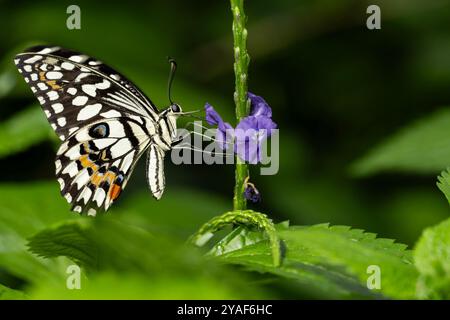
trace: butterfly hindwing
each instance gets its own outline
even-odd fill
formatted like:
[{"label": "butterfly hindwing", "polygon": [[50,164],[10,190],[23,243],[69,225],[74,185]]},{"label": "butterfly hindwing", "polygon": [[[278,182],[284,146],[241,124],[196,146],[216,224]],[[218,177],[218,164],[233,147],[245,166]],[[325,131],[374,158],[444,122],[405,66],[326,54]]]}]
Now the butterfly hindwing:
[{"label": "butterfly hindwing", "polygon": [[92,124],[81,129],[62,144],[57,153],[57,158],[55,162],[57,177],[61,187],[61,193],[72,206],[73,210],[79,212],[87,212],[94,215],[97,211],[107,210],[114,200],[118,197],[125,186],[138,159],[147,148],[150,140],[143,127],[136,121],[119,119],[110,119]]}]

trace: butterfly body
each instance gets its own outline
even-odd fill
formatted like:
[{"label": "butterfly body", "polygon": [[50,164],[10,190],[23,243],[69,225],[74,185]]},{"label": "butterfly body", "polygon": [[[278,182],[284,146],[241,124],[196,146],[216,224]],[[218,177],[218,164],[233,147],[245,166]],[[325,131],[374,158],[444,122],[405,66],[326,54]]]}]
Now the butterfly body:
[{"label": "butterfly body", "polygon": [[15,64],[39,101],[50,124],[62,142],[55,161],[57,179],[60,185],[61,193],[72,206],[72,210],[94,215],[99,211],[106,211],[120,195],[141,155],[147,152],[147,180],[153,196],[157,199],[161,198],[165,186],[163,164],[165,152],[170,151],[176,135],[176,121],[182,109],[175,103],[160,113],[152,102],[138,88],[119,73],[101,62],[86,55],[57,47],[40,46],[31,48],[15,57]]}]

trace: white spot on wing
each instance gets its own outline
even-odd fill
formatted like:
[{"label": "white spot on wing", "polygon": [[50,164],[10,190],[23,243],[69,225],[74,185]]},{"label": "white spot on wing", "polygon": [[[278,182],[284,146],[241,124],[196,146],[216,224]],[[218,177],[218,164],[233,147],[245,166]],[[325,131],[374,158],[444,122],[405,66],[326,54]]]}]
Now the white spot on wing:
[{"label": "white spot on wing", "polygon": [[61,161],[59,159],[55,161],[55,164],[56,174],[58,174],[62,167]]},{"label": "white spot on wing", "polygon": [[131,165],[133,161],[133,157],[135,152],[133,151],[134,152],[130,152],[123,160],[122,168],[121,168],[123,172],[127,172],[131,166]]},{"label": "white spot on wing", "polygon": [[77,185],[77,189],[79,190],[85,185],[86,185],[90,178],[90,176],[87,170],[85,168],[82,173],[78,176],[77,177],[75,181],[76,185]]},{"label": "white spot on wing", "polygon": [[76,162],[71,162],[70,164],[66,166],[62,172],[64,174],[69,174],[70,177],[74,177],[78,172],[78,168]]},{"label": "white spot on wing", "polygon": [[95,85],[91,84],[85,84],[81,86],[83,91],[84,92],[89,95],[93,97],[97,96],[96,95],[96,89],[97,89]]},{"label": "white spot on wing", "polygon": [[69,132],[69,135],[71,135],[79,129],[79,127],[72,127],[74,128],[70,128],[68,132]]},{"label": "white spot on wing", "polygon": [[66,197],[67,202],[70,203],[72,202],[72,195],[71,197],[70,193],[66,193],[64,197],[65,199]]},{"label": "white spot on wing", "polygon": [[46,54],[54,52],[60,49],[59,47],[49,47],[51,48],[47,47],[49,48],[45,48],[37,52],[38,53],[42,54]]},{"label": "white spot on wing", "polygon": [[34,63],[39,60],[43,58],[43,57],[39,55],[34,55],[36,56],[31,57],[23,62],[26,63],[30,64]]},{"label": "white spot on wing", "polygon": [[80,63],[88,59],[88,57],[84,55],[76,55],[69,57],[69,60],[79,63]]},{"label": "white spot on wing", "polygon": [[99,89],[104,90],[110,87],[111,83],[107,79],[103,79],[102,83],[97,83],[95,86]]},{"label": "white spot on wing", "polygon": [[86,187],[85,187],[81,193],[77,200],[78,201],[82,199],[86,205],[92,194],[92,190],[90,188]]},{"label": "white spot on wing", "polygon": [[93,199],[97,204],[97,206],[101,207],[106,197],[106,194],[103,188],[98,188],[95,193]]},{"label": "white spot on wing", "polygon": [[57,119],[57,122],[60,127],[62,127],[66,125],[66,119],[65,117],[61,117]]},{"label": "white spot on wing", "polygon": [[124,139],[120,139],[117,143],[110,148],[110,150],[112,158],[116,158],[121,156],[130,151],[132,147],[131,142],[130,144],[129,139],[125,138]]},{"label": "white spot on wing", "polygon": [[72,94],[70,95],[75,95],[77,93],[77,89],[73,87],[71,87],[67,89],[67,93]]},{"label": "white spot on wing", "polygon": [[55,112],[55,113],[59,113],[63,111],[64,109],[63,105],[60,103],[55,103],[57,104],[53,104],[52,107]]},{"label": "white spot on wing", "polygon": [[61,65],[62,68],[66,70],[70,70],[69,71],[74,69],[75,67],[75,65],[71,63],[67,62],[63,62]]},{"label": "white spot on wing", "polygon": [[102,62],[100,61],[96,61],[92,60],[94,61],[89,61],[88,64],[94,66],[102,64]]},{"label": "white spot on wing", "polygon": [[90,75],[90,73],[81,73],[75,78],[75,82],[78,82],[84,78]]},{"label": "white spot on wing", "polygon": [[73,99],[72,104],[76,106],[81,106],[85,105],[88,100],[88,97],[84,96],[78,96]]},{"label": "white spot on wing", "polygon": [[88,105],[82,109],[80,111],[77,116],[77,120],[79,121],[86,120],[93,117],[98,114],[102,107],[103,106],[99,103],[95,103],[97,104]]},{"label": "white spot on wing", "polygon": [[49,71],[51,72],[47,72],[46,75],[47,79],[51,80],[55,80],[60,79],[64,76],[63,75],[61,72],[55,71]]},{"label": "white spot on wing", "polygon": [[48,93],[47,91],[47,96],[48,96],[50,101],[52,101],[57,100],[59,96],[57,92],[55,91],[49,91]]},{"label": "white spot on wing", "polygon": [[117,141],[117,139],[105,138],[101,139],[98,139],[94,141],[95,146],[99,149],[101,150],[106,148],[113,144]]},{"label": "white spot on wing", "polygon": [[43,91],[48,89],[48,86],[45,84],[41,82],[39,83],[37,83],[38,88],[41,90],[43,90]]},{"label": "white spot on wing", "polygon": [[58,178],[57,180],[60,185],[60,190],[63,190],[65,185],[64,180],[62,178]]},{"label": "white spot on wing", "polygon": [[106,118],[110,118],[121,117],[121,113],[115,110],[111,110],[100,114],[102,117]]}]

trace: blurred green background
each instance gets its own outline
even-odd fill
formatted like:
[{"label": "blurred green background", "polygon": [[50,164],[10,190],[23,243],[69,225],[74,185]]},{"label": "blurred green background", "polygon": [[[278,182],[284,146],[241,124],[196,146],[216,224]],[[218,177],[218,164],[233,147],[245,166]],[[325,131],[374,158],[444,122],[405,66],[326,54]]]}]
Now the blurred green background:
[{"label": "blurred green background", "polygon": [[[377,145],[417,119],[426,117],[450,104],[450,3],[446,1],[395,0],[377,1],[348,0],[332,1],[281,0],[277,1],[246,1],[251,62],[249,70],[249,90],[264,97],[273,109],[273,117],[280,127],[280,170],[276,176],[258,176],[258,169],[252,169],[252,179],[262,194],[262,202],[251,207],[268,214],[277,222],[287,220],[292,224],[306,225],[327,222],[365,229],[410,245],[414,244],[424,228],[445,219],[449,213],[446,201],[435,186],[436,175],[450,163],[450,158],[439,157],[438,164],[422,169],[420,153],[415,166],[365,163],[362,159]],[[33,214],[35,192],[43,192],[39,201],[57,203],[60,216],[49,219],[56,221],[74,215],[65,212],[68,207],[60,195],[53,175],[56,144],[33,95],[14,67],[12,57],[30,44],[47,43],[59,45],[95,56],[123,73],[134,82],[162,109],[168,104],[166,90],[168,67],[166,56],[175,57],[179,66],[173,89],[173,97],[187,111],[203,108],[205,101],[210,103],[232,124],[234,83],[230,9],[228,1],[184,1],[108,2],[78,1],[81,11],[81,30],[67,30],[66,25],[68,1],[0,1],[0,161],[1,173],[0,211],[16,213],[15,219],[22,220],[21,210],[16,212],[12,198],[31,204],[27,210]],[[166,233],[182,241],[210,218],[232,208],[233,166],[182,165],[175,166],[166,161],[166,190],[161,202],[154,201],[146,187],[144,161],[141,160],[120,200],[115,205],[110,214],[150,230]],[[271,297],[284,298],[315,297],[315,293],[278,280],[260,280],[257,275],[244,273],[258,289],[246,297]],[[366,9],[371,3],[381,6],[381,30],[368,30]],[[0,273],[0,282],[19,289],[29,281],[6,270]],[[229,297],[239,297],[235,286]],[[9,248],[5,239],[0,248]],[[39,224],[29,231],[38,232]],[[106,275],[99,283],[108,283]]]}]

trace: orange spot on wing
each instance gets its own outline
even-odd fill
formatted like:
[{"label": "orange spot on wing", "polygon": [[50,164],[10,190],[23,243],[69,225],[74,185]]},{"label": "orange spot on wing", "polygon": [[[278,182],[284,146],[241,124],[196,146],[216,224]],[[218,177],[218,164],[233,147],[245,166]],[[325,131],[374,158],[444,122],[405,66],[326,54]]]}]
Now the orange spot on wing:
[{"label": "orange spot on wing", "polygon": [[109,195],[112,201],[115,201],[113,200],[117,199],[121,192],[121,187],[119,185],[115,184],[113,184],[110,190]]},{"label": "orange spot on wing", "polygon": [[88,155],[82,155],[79,159],[79,160],[81,164],[84,168],[91,168],[94,172],[98,170],[98,166],[92,161],[88,158]]},{"label": "orange spot on wing", "polygon": [[61,86],[57,85],[55,80],[48,80],[50,81],[46,81],[47,85],[49,85],[53,90],[57,90],[61,89]]},{"label": "orange spot on wing", "polygon": [[98,187],[102,181],[103,181],[104,177],[103,175],[98,173],[99,172],[95,172],[92,176],[90,180],[91,180],[91,183]]},{"label": "orange spot on wing", "polygon": [[110,171],[108,171],[105,175],[105,176],[104,180],[108,180],[109,184],[111,185],[115,179],[116,178],[116,174]]},{"label": "orange spot on wing", "polygon": [[45,72],[41,71],[40,73],[39,71],[39,79],[44,82],[54,90],[58,90],[62,87],[56,84],[56,80],[48,80],[45,75]]}]

